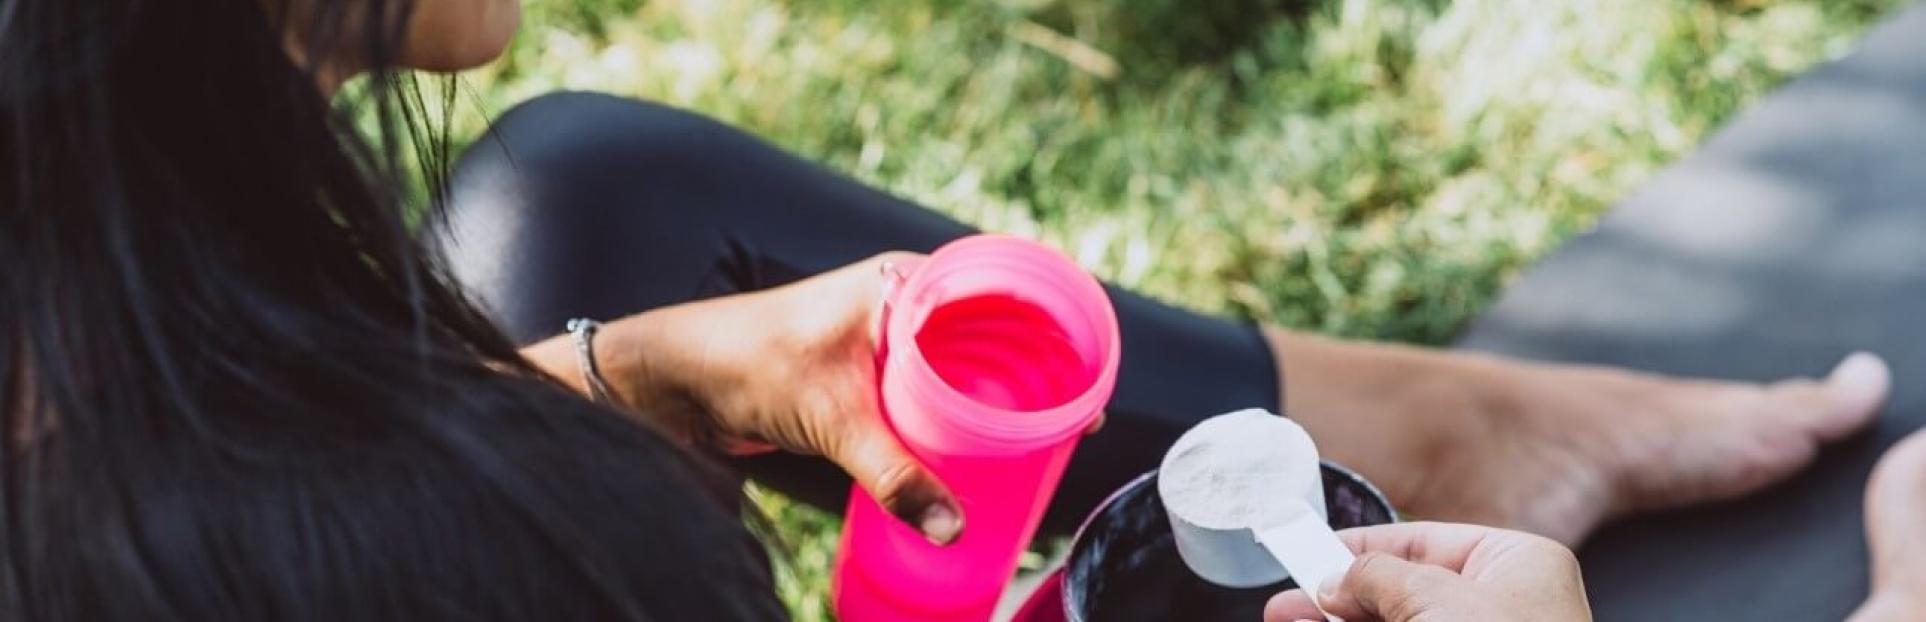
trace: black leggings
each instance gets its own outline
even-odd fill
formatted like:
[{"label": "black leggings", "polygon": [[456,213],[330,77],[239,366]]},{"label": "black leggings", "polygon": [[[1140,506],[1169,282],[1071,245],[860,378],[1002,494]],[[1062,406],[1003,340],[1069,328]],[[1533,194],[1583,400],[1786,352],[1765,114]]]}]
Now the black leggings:
[{"label": "black leggings", "polygon": [[[558,334],[571,317],[614,318],[687,301],[776,286],[890,250],[928,251],[974,230],[945,216],[855,182],[705,117],[659,105],[595,94],[567,93],[541,97],[511,109],[462,157],[454,176],[448,225],[441,235],[457,277],[481,299],[514,338],[526,344]],[[1109,493],[1155,464],[1177,436],[1202,417],[1248,407],[1279,408],[1278,371],[1267,343],[1255,327],[1182,311],[1113,286],[1108,288],[1121,320],[1124,359],[1104,430],[1082,442],[1046,520],[1045,531],[1064,534]],[[743,469],[756,480],[808,502],[840,512],[850,486],[847,477],[821,458],[777,454],[743,460]]]}]

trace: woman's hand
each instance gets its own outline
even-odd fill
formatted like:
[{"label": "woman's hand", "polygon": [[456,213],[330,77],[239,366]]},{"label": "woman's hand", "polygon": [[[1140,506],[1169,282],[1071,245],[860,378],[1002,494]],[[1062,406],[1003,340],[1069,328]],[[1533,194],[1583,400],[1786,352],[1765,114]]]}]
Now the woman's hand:
[{"label": "woman's hand", "polygon": [[[1520,532],[1469,525],[1441,523],[1408,523],[1351,529],[1339,532],[1340,539],[1360,555],[1343,577],[1328,579],[1316,599],[1329,613],[1350,622],[1490,622],[1548,622],[1589,621],[1591,617],[1577,562],[1570,550],[1552,540]],[[1291,590],[1274,597],[1265,608],[1264,622],[1286,622],[1324,619],[1303,590]]]},{"label": "woman's hand", "polygon": [[[695,442],[713,444],[739,454],[775,448],[824,456],[840,466],[888,511],[916,527],[935,543],[948,543],[960,533],[963,516],[949,491],[917,462],[887,428],[877,404],[876,362],[878,315],[885,290],[884,262],[901,263],[916,256],[906,253],[883,255],[775,289],[676,306],[658,312],[651,336],[632,347],[656,354],[656,362],[646,367],[660,378],[631,378],[640,413],[663,407],[686,414],[677,425]],[[646,395],[671,388],[686,408]]]},{"label": "woman's hand", "polygon": [[[825,456],[845,470],[885,508],[941,545],[959,535],[964,519],[952,494],[917,462],[888,429],[877,405],[876,361],[878,316],[886,282],[882,265],[915,259],[914,253],[889,253],[779,288],[679,305],[607,323],[594,339],[596,361],[616,400],[666,431],[690,442],[740,454],[777,449]],[[586,392],[571,339],[564,335],[524,351],[536,364],[578,390]]]}]

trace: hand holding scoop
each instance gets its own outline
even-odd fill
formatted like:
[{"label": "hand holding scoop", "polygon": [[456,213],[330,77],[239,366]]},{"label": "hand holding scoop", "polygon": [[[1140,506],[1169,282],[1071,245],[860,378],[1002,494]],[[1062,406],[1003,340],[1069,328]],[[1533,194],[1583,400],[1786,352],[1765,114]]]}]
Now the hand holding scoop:
[{"label": "hand holding scoop", "polygon": [[1200,577],[1225,587],[1258,587],[1294,577],[1299,586],[1313,593],[1325,580],[1340,580],[1354,558],[1327,524],[1319,458],[1314,443],[1298,424],[1257,408],[1211,417],[1188,431],[1168,450],[1159,471],[1158,488],[1168,514],[1179,554],[1189,568]]}]

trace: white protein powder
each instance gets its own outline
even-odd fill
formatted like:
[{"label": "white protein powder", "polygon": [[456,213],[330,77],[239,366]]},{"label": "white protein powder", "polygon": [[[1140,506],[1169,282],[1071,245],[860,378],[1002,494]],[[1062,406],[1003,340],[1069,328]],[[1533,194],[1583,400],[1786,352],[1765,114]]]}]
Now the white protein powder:
[{"label": "white protein powder", "polygon": [[1295,423],[1262,410],[1254,409],[1213,417],[1188,430],[1165,455],[1158,478],[1158,490],[1170,514],[1194,526],[1223,530],[1265,527],[1287,521],[1309,502],[1314,510],[1323,510],[1322,493],[1317,451],[1306,433]]}]

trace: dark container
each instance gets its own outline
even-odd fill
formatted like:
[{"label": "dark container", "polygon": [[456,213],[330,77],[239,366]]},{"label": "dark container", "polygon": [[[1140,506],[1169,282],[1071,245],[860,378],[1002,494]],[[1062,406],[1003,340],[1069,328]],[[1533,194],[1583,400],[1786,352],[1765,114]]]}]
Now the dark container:
[{"label": "dark container", "polygon": [[[1255,588],[1224,588],[1192,575],[1177,553],[1167,516],[1157,491],[1154,470],[1135,479],[1099,505],[1076,534],[1065,566],[1044,581],[1013,618],[1014,622],[1121,622],[1183,620],[1232,620],[1246,622],[1260,620],[1264,604],[1275,594],[1297,586],[1290,580]],[[1327,462],[1321,465],[1329,520],[1334,530],[1395,522],[1395,510],[1380,491],[1350,470]]]}]

